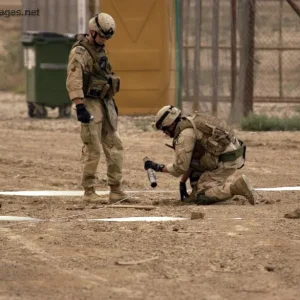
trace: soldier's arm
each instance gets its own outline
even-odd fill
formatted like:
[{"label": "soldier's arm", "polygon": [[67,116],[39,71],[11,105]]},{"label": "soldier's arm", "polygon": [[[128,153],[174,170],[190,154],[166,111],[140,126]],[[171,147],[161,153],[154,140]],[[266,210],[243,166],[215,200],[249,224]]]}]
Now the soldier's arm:
[{"label": "soldier's arm", "polygon": [[195,135],[193,129],[189,128],[182,131],[182,132],[179,136],[177,142],[175,146],[175,160],[173,163],[166,165],[162,171],[168,173],[176,177],[178,177],[188,172],[190,164],[195,143]]},{"label": "soldier's arm", "polygon": [[84,98],[83,89],[83,80],[82,76],[84,67],[85,64],[83,55],[85,50],[83,47],[77,46],[71,50],[69,57],[68,67],[67,70],[67,74],[66,87],[69,94],[69,98],[75,103],[73,104],[78,104],[82,103],[82,99]]}]

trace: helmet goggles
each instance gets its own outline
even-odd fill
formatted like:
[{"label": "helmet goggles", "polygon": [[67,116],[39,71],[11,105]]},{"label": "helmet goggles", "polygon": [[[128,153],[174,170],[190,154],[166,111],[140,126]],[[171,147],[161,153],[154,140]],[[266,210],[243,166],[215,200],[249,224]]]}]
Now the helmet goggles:
[{"label": "helmet goggles", "polygon": [[95,22],[99,30],[98,34],[102,37],[108,40],[109,39],[113,36],[114,32],[115,31],[111,28],[108,29],[110,30],[102,30],[104,29],[100,26],[98,18],[98,14],[96,14],[95,17]]},{"label": "helmet goggles", "polygon": [[171,111],[166,111],[159,119],[156,123],[156,127],[158,130],[162,130],[163,131],[167,129],[165,128],[169,126],[162,126],[163,123],[165,119],[168,115],[170,112]]}]

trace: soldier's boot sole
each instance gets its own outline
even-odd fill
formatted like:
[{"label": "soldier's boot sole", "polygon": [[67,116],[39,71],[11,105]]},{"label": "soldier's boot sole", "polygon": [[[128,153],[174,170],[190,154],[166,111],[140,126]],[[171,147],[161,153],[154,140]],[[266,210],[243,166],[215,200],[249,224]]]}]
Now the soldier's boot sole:
[{"label": "soldier's boot sole", "polygon": [[250,204],[255,205],[256,201],[255,199],[254,192],[255,192],[253,188],[245,175],[243,175],[237,179],[230,187],[230,191],[233,196],[235,195],[239,195],[243,196],[248,200]]},{"label": "soldier's boot sole", "polygon": [[106,199],[100,198],[102,197],[95,193],[91,193],[93,194],[84,194],[83,198],[83,202],[89,204],[89,203],[98,204],[108,204],[108,201]]}]

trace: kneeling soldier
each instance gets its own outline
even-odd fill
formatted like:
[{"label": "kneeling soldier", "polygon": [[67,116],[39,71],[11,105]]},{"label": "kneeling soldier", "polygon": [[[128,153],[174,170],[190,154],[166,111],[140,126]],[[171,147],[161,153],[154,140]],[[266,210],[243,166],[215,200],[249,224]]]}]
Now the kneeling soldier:
[{"label": "kneeling soldier", "polygon": [[[183,116],[180,110],[170,105],[160,109],[155,118],[154,126],[156,130],[161,130],[170,137],[173,138],[173,147],[175,151],[175,162],[167,165],[159,164],[149,160],[145,162],[144,167],[146,170],[150,168],[156,171],[168,173],[176,177],[181,177],[180,188],[181,200],[192,199],[193,202],[200,205],[208,205],[227,200],[235,195],[243,195],[253,206],[255,203],[254,191],[245,175],[242,175],[232,182],[228,181],[229,176],[233,175],[236,171],[244,166],[245,159],[246,147],[242,141],[238,140],[228,126],[216,118],[203,113],[196,113],[192,116]],[[186,180],[190,178],[195,197],[188,197],[186,186]]]}]

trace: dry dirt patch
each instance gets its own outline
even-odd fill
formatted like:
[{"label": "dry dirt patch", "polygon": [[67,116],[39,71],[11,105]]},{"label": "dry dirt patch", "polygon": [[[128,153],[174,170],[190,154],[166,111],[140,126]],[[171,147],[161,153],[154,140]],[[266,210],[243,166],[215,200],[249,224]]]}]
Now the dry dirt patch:
[{"label": "dry dirt patch", "polygon": [[[154,194],[142,193],[133,195],[137,204],[156,205],[156,210],[114,209],[91,205],[83,207],[79,197],[35,197],[1,196],[0,215],[26,216],[57,221],[16,223],[0,222],[0,253],[1,257],[0,280],[0,299],[240,299],[298,299],[300,290],[299,219],[288,219],[283,216],[299,207],[300,192],[260,192],[261,203],[254,208],[239,197],[221,204],[202,208],[192,205],[182,206],[178,200],[178,180],[164,174],[158,174],[158,190],[167,190],[171,192]],[[81,148],[78,123],[74,117],[68,120],[55,119],[57,114],[51,112],[48,120],[33,120],[28,118],[24,97],[1,93],[0,98],[0,151],[0,182],[1,190],[78,190],[81,172]],[[255,187],[300,186],[299,169],[300,132],[283,132],[261,133],[239,132],[239,137],[248,144],[247,165],[242,171],[248,176]],[[172,162],[173,152],[163,144],[171,141],[148,128],[151,117],[132,118],[123,116],[120,120],[120,131],[124,146],[124,188],[145,191],[150,189],[147,177],[143,167],[143,157],[147,155],[161,163]],[[124,217],[125,216],[171,216],[188,218],[184,221],[166,222],[150,222],[114,223],[88,222],[86,218]],[[99,189],[107,190],[105,182],[105,163],[103,155],[98,171],[102,182]],[[190,215],[202,211],[205,218],[191,220]],[[135,264],[120,265],[116,262],[140,262]]]}]

